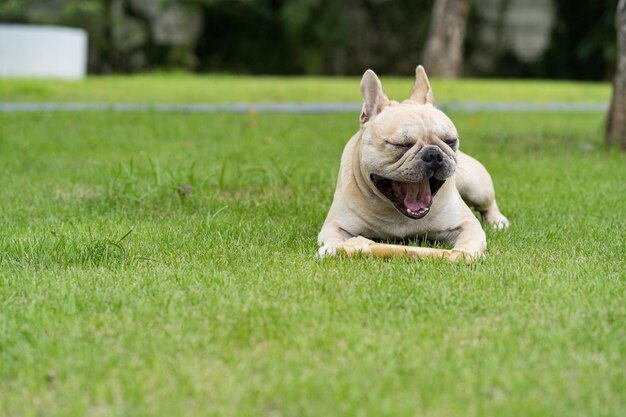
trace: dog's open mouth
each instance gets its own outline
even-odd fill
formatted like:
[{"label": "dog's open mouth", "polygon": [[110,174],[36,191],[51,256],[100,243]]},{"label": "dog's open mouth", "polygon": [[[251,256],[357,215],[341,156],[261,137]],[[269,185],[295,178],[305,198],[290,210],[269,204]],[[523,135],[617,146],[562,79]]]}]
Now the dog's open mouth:
[{"label": "dog's open mouth", "polygon": [[373,183],[383,195],[387,197],[401,213],[410,218],[415,219],[421,219],[428,213],[432,204],[432,200],[446,180],[440,180],[432,176],[427,180],[420,182],[398,182],[372,173],[370,177]]}]

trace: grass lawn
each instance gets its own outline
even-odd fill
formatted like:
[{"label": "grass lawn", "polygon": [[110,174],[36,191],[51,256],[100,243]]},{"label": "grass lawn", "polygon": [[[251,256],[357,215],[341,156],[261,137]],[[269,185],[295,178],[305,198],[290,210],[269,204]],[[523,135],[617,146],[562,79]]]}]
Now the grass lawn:
[{"label": "grass lawn", "polygon": [[[53,102],[61,101],[84,102],[126,102],[149,103],[160,102],[183,103],[212,102],[282,102],[297,101],[318,102],[322,101],[357,102],[361,100],[359,92],[360,77],[336,78],[302,77],[255,77],[216,75],[197,76],[182,74],[155,74],[132,76],[90,77],[83,81],[10,80],[0,78],[0,101]],[[587,83],[509,80],[433,80],[433,87],[439,102],[464,101],[508,101],[545,102],[554,101],[577,102],[609,102],[611,91],[609,83]],[[407,74],[406,79],[381,76],[386,92],[392,97],[407,97],[414,80],[413,74]]]},{"label": "grass lawn", "polygon": [[[358,124],[358,115],[87,113],[0,113],[0,339],[0,416],[355,416],[626,416],[626,155],[608,152],[602,144],[602,113],[559,114],[451,113],[459,129],[462,149],[481,159],[493,174],[501,208],[513,223],[507,232],[488,231],[488,257],[471,268],[439,261],[344,259],[315,260],[317,234],[331,202],[341,149]],[[49,84],[52,96],[75,99],[71,93]],[[147,97],[162,100],[154,90]]]}]

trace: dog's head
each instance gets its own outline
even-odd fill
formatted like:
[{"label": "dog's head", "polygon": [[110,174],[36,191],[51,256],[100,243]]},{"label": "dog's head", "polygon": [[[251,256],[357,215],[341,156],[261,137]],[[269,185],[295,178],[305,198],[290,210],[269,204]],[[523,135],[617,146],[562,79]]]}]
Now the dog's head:
[{"label": "dog's head", "polygon": [[374,188],[387,199],[404,215],[413,219],[420,219],[429,212],[434,196],[448,179],[454,174],[456,166],[456,153],[458,149],[458,133],[453,123],[444,113],[435,108],[431,86],[422,65],[416,68],[416,80],[409,98],[401,102],[390,101],[385,94],[380,81],[374,72],[370,70],[366,71],[361,82],[361,91],[364,102],[360,118],[362,138],[360,148],[361,169],[363,176],[369,180]]}]

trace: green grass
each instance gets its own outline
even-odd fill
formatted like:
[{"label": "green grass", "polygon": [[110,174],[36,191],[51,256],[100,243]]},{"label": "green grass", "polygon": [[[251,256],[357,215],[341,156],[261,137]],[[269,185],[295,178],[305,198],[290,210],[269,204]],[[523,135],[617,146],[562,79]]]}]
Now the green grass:
[{"label": "green grass", "polygon": [[[311,102],[328,101],[351,102],[360,101],[359,88],[360,77],[341,78],[291,77],[251,77],[218,75],[196,76],[177,74],[131,76],[90,77],[83,81],[19,80],[0,79],[0,101],[22,101],[51,102],[62,101],[85,102],[139,102],[143,103],[164,102],[182,103],[199,102],[270,102],[307,101]],[[517,101],[540,102],[554,101],[581,102],[608,102],[610,98],[610,85],[606,83],[589,83],[507,80],[432,80],[437,100],[441,102],[460,101]],[[414,78],[398,78],[382,77],[383,84],[390,97],[401,99],[408,97]]]},{"label": "green grass", "polygon": [[554,114],[451,114],[461,134],[461,148],[483,161],[494,177],[501,208],[513,223],[507,232],[488,231],[488,257],[471,268],[434,261],[347,259],[315,260],[317,234],[331,202],[341,149],[357,126],[357,115],[40,113],[0,115],[0,364],[0,416],[173,416],[405,416],[626,416],[626,234],[626,155],[608,152],[602,144],[602,114]]}]

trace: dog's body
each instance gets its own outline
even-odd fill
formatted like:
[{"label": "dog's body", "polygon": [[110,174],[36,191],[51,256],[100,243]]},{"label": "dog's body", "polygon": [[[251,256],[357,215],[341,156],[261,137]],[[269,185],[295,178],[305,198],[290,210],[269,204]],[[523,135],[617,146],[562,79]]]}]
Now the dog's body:
[{"label": "dog's body", "polygon": [[481,256],[486,248],[485,233],[468,205],[480,211],[485,222],[499,228],[508,226],[508,220],[499,212],[491,179],[485,168],[476,160],[458,150],[458,135],[455,127],[448,117],[434,107],[431,87],[423,69],[420,65],[416,71],[416,82],[409,99],[400,103],[388,100],[376,75],[370,69],[364,74],[361,87],[364,102],[361,117],[361,129],[350,139],[343,152],[338,180],[333,202],[318,239],[321,246],[319,252],[321,257],[335,254],[351,244],[350,239],[359,236],[374,239],[398,239],[421,237],[453,243],[454,247],[449,258],[455,260],[461,255],[472,260]]}]

